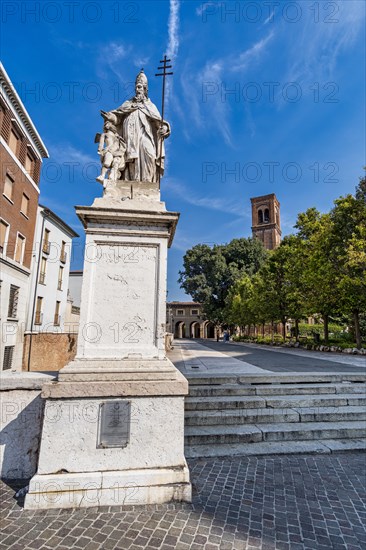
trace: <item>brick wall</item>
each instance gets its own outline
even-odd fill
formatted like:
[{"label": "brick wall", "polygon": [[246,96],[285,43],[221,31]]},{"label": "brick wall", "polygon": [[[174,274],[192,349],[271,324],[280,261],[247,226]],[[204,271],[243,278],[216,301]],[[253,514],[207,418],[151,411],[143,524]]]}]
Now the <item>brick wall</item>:
[{"label": "brick wall", "polygon": [[[74,359],[76,353],[77,341],[77,333],[41,333],[32,335],[30,371],[58,371]],[[28,361],[30,334],[26,334],[24,338],[23,365],[23,370],[28,370]]]},{"label": "brick wall", "polygon": [[[0,185],[0,205],[1,217],[10,225],[8,246],[7,247],[7,256],[13,259],[17,232],[21,233],[26,239],[26,243],[23,264],[28,268],[30,268],[32,254],[38,202],[39,195],[37,190],[28,180],[25,175],[15,163],[12,157],[4,147],[0,145],[0,160],[1,164]],[[12,203],[3,195],[6,173],[14,180]],[[20,212],[23,193],[25,193],[29,199],[29,205],[28,216],[26,217]]]}]

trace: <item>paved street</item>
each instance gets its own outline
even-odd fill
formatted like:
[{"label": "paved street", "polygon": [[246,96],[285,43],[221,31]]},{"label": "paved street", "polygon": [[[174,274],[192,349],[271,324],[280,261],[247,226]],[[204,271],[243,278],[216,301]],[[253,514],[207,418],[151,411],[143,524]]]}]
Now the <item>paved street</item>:
[{"label": "paved street", "polygon": [[218,342],[211,340],[189,340],[174,340],[174,349],[169,356],[176,366],[189,362],[199,364],[206,370],[214,370],[218,373],[250,373],[287,372],[307,373],[305,372],[333,373],[352,372],[357,373],[366,372],[366,356],[353,356],[338,354],[306,351],[292,348],[274,348],[267,346],[260,346],[252,344]]},{"label": "paved street", "polygon": [[37,512],[25,511],[14,501],[14,490],[2,483],[1,526],[0,550],[57,549],[64,550],[74,548],[93,550],[143,550],[183,550],[362,550],[366,543],[366,511],[364,499],[366,486],[365,456],[357,453],[327,456],[298,456],[265,458],[205,459],[189,461],[194,489],[194,500],[192,504],[164,505],[123,509],[119,507]]}]

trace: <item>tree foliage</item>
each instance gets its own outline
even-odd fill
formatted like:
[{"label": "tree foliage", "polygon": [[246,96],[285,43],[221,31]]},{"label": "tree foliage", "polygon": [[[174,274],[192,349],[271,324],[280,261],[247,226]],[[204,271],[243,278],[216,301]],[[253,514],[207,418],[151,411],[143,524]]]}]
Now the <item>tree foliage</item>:
[{"label": "tree foliage", "polygon": [[184,267],[179,280],[182,287],[193,299],[202,303],[207,318],[218,324],[233,324],[241,327],[281,321],[284,327],[288,319],[294,320],[297,334],[299,321],[314,314],[320,314],[324,324],[324,338],[328,341],[328,326],[330,321],[337,317],[347,319],[352,326],[357,346],[361,348],[362,332],[366,316],[366,178],[361,178],[354,195],[349,194],[334,201],[334,206],[329,213],[322,214],[313,207],[299,214],[295,226],[296,234],[285,237],[277,249],[267,253],[258,239],[236,239],[225,245],[212,246],[198,245],[187,251],[184,257]]},{"label": "tree foliage", "polygon": [[179,282],[182,288],[196,301],[202,303],[204,313],[208,319],[217,324],[228,323],[225,317],[227,296],[236,281],[245,275],[254,275],[265,261],[267,254],[260,240],[249,238],[233,239],[230,243],[223,245],[215,245],[211,247],[207,245],[199,244],[186,252],[183,259],[183,269],[180,273]]}]

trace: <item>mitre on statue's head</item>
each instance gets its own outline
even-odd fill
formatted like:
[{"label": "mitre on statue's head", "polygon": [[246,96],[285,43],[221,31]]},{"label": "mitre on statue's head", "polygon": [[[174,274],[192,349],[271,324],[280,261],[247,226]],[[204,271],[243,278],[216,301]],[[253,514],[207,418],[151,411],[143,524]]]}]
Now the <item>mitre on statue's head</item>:
[{"label": "mitre on statue's head", "polygon": [[147,97],[148,91],[148,81],[143,69],[141,69],[136,78],[135,85],[139,84],[140,82],[143,86]]}]

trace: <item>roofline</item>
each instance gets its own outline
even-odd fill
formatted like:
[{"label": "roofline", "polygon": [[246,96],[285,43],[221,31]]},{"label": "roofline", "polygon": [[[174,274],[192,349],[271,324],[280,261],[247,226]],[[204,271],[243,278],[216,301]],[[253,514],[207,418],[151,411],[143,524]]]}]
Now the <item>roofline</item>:
[{"label": "roofline", "polygon": [[30,116],[27,111],[2,63],[0,61],[0,74],[1,88],[4,89],[12,103],[18,115],[24,124],[37,147],[42,158],[49,158],[49,153],[36,128]]},{"label": "roofline", "polygon": [[79,234],[78,234],[56,214],[49,208],[45,205],[39,204],[38,206],[42,209],[42,213],[45,211],[49,212],[48,216],[46,217],[49,217],[55,221],[65,229],[67,233],[69,233],[72,238],[77,237],[79,237]]},{"label": "roofline", "polygon": [[170,301],[172,302],[167,302],[167,305],[173,305],[177,306],[182,305],[193,305],[202,306],[202,304],[197,302],[179,301]]},{"label": "roofline", "polygon": [[272,194],[268,194],[254,197],[250,198],[251,202],[262,200],[268,199],[274,197],[277,202],[279,203],[278,199],[275,193],[270,193]]}]

